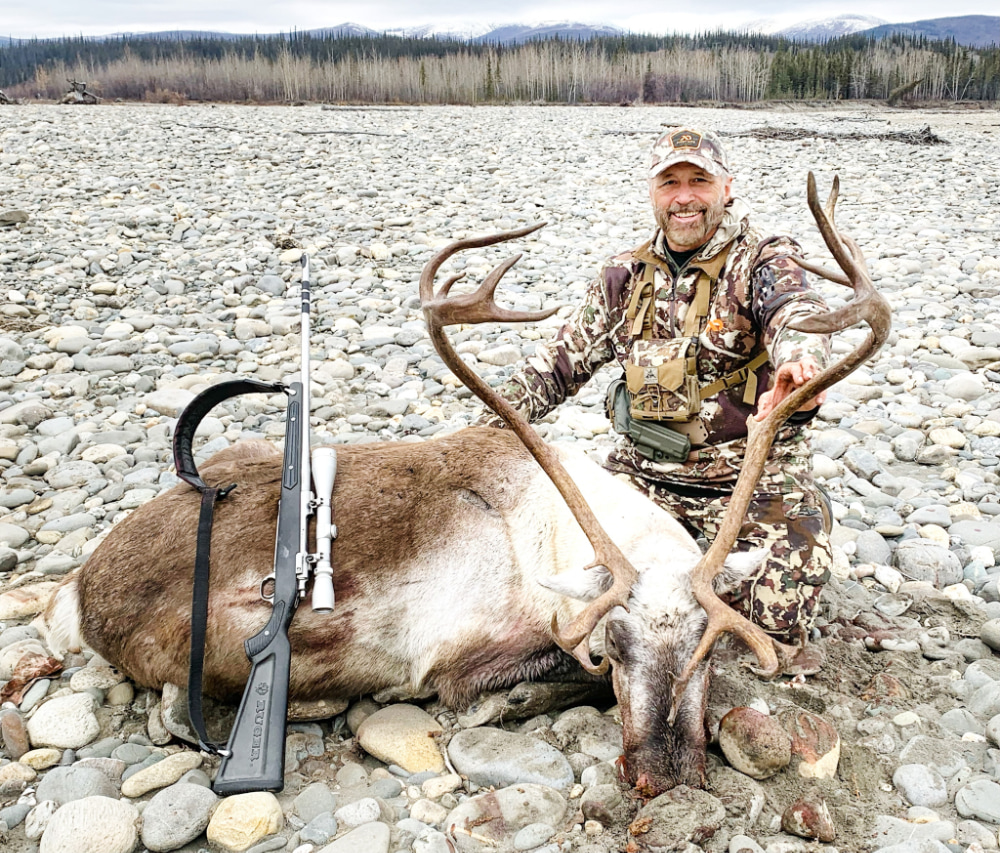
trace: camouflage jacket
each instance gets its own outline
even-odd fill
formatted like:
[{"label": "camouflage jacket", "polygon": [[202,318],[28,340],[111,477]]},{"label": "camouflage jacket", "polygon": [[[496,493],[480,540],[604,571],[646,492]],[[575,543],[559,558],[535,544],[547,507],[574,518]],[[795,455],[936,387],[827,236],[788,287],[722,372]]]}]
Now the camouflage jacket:
[{"label": "camouflage jacket", "polygon": [[[568,397],[576,393],[601,366],[614,360],[624,365],[635,339],[625,315],[633,295],[652,264],[654,292],[653,338],[670,338],[680,335],[702,269],[713,279],[708,315],[700,323],[697,365],[699,382],[704,386],[743,367],[765,347],[771,361],[757,371],[757,387],[752,404],[744,402],[745,385],[737,385],[704,400],[700,416],[708,436],[684,463],[654,462],[639,455],[630,439],[622,437],[606,466],[657,481],[732,487],[745,449],[747,417],[756,409],[756,400],[769,386],[772,367],[812,355],[822,367],[827,363],[830,350],[829,337],[796,332],[787,327],[793,318],[826,310],[822,298],[808,286],[804,272],[789,258],[800,250],[789,237],[765,237],[749,224],[749,208],[740,199],[733,199],[717,232],[704,248],[675,273],[662,251],[663,236],[658,230],[650,240],[607,261],[581,303],[551,341],[538,347],[525,366],[499,390],[529,421],[537,421]],[[800,424],[790,424],[780,430],[768,467],[771,472],[806,455]],[[499,426],[495,417],[482,421]]]}]

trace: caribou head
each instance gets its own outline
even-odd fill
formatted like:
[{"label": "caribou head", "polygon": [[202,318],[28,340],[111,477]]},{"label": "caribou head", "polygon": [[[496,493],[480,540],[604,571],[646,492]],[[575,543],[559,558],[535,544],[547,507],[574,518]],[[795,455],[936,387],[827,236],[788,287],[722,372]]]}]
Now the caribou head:
[{"label": "caribou head", "polygon": [[[755,557],[730,555],[776,433],[791,413],[854,370],[881,347],[890,331],[890,308],[871,283],[860,248],[833,222],[839,184],[836,177],[825,209],[819,204],[814,176],[808,175],[808,203],[826,245],[844,274],[834,273],[795,258],[803,268],[853,289],[855,297],[841,309],[798,320],[791,328],[812,333],[832,333],[865,321],[871,331],[859,347],[788,396],[763,419],[751,418],[745,459],[728,510],[713,544],[680,585],[676,573],[657,572],[656,565],[672,560],[690,559],[690,555],[651,554],[638,571],[604,530],[556,454],[513,407],[470,369],[451,347],[443,328],[460,323],[535,321],[550,316],[556,309],[528,313],[498,307],[493,296],[503,275],[517,262],[519,255],[498,264],[474,293],[450,296],[450,289],[462,276],[452,276],[434,293],[434,278],[444,262],[461,250],[484,247],[526,236],[543,225],[454,242],[437,253],[425,266],[420,281],[420,296],[430,336],[442,359],[463,383],[505,421],[551,478],[593,547],[594,559],[577,573],[568,575],[551,588],[588,603],[565,626],[553,615],[551,630],[554,641],[592,674],[611,673],[623,723],[624,754],[618,763],[624,778],[647,797],[679,784],[699,785],[704,783],[704,714],[708,675],[707,658],[719,636],[732,632],[747,644],[759,662],[754,671],[767,679],[779,675],[798,650],[778,642],[721,601],[716,590],[754,571]],[[593,649],[603,656],[599,664],[592,662],[590,635],[604,622]]]}]

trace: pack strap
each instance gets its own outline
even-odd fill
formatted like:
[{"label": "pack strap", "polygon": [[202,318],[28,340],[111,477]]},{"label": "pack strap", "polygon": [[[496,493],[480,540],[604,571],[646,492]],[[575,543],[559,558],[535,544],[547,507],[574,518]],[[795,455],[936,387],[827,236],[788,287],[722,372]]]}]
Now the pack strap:
[{"label": "pack strap", "polygon": [[700,398],[704,400],[717,394],[723,390],[736,386],[745,382],[747,386],[744,392],[743,402],[751,405],[756,401],[757,381],[756,370],[767,362],[769,357],[765,349],[741,368],[705,386],[700,389]]},{"label": "pack strap", "polygon": [[629,323],[630,337],[651,340],[654,315],[655,294],[655,265],[646,263],[640,283],[633,291],[626,312],[626,319]]},{"label": "pack strap", "polygon": [[173,441],[173,457],[178,476],[201,493],[201,499],[197,535],[193,586],[188,689],[188,707],[189,717],[201,749],[212,754],[224,754],[226,750],[208,740],[203,713],[203,677],[209,598],[211,538],[215,504],[226,497],[237,485],[233,484],[223,488],[210,486],[199,475],[192,453],[193,438],[202,420],[218,404],[233,397],[251,393],[286,392],[286,387],[279,383],[267,383],[251,379],[224,381],[210,387],[195,397],[182,412],[176,423]]},{"label": "pack strap", "polygon": [[203,684],[204,654],[207,626],[209,594],[211,535],[216,501],[229,493],[234,486],[224,489],[208,487],[202,493],[197,535],[197,544],[192,601],[188,690],[188,711],[191,724],[197,736],[200,749],[213,754],[222,754],[224,749],[209,740],[204,722],[202,688]]},{"label": "pack strap", "polygon": [[700,333],[702,321],[709,315],[711,291],[714,281],[707,272],[701,270],[696,282],[695,295],[685,314],[683,331],[683,335],[690,337],[696,336]]},{"label": "pack strap", "polygon": [[729,243],[713,259],[694,265],[700,271],[695,287],[695,295],[685,315],[683,334],[687,336],[696,336],[701,334],[703,321],[709,316],[711,305],[712,291],[726,264],[733,243]]},{"label": "pack strap", "polygon": [[[662,263],[651,251],[647,243],[634,252],[643,263],[643,271],[639,283],[632,292],[626,312],[626,319],[629,324],[629,333],[632,338],[652,339],[655,314],[655,272],[658,267],[662,269]],[[704,321],[710,313],[713,289],[723,270],[732,247],[732,242],[709,261],[692,264],[692,268],[699,272],[694,287],[694,296],[685,313],[681,334],[686,337],[699,336]],[[671,278],[673,274],[665,270],[664,274]]]}]

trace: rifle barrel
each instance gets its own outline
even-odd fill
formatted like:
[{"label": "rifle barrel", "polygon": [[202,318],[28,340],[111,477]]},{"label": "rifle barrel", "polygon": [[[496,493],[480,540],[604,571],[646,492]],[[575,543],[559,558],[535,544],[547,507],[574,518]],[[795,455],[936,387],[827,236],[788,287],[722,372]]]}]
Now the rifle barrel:
[{"label": "rifle barrel", "polygon": [[310,360],[311,302],[310,261],[308,253],[303,253],[301,260],[302,273],[301,278],[301,362],[302,412],[300,427],[300,486],[301,490],[300,511],[299,550],[297,565],[298,580],[300,597],[304,597],[309,571],[308,523],[311,512],[312,493],[311,489],[310,424],[311,397],[310,378],[311,369]]}]

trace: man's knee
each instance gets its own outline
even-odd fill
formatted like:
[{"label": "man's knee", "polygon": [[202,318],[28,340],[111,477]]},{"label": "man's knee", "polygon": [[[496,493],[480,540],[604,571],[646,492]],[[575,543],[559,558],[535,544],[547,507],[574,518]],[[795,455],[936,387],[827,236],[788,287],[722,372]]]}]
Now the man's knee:
[{"label": "man's knee", "polygon": [[731,605],[766,631],[784,639],[793,639],[810,628],[817,614],[823,587],[831,577],[832,553],[821,512],[815,510],[785,519],[786,523],[780,526],[759,525],[758,532],[765,534],[749,546],[768,549],[769,553],[758,572],[728,598]]}]

